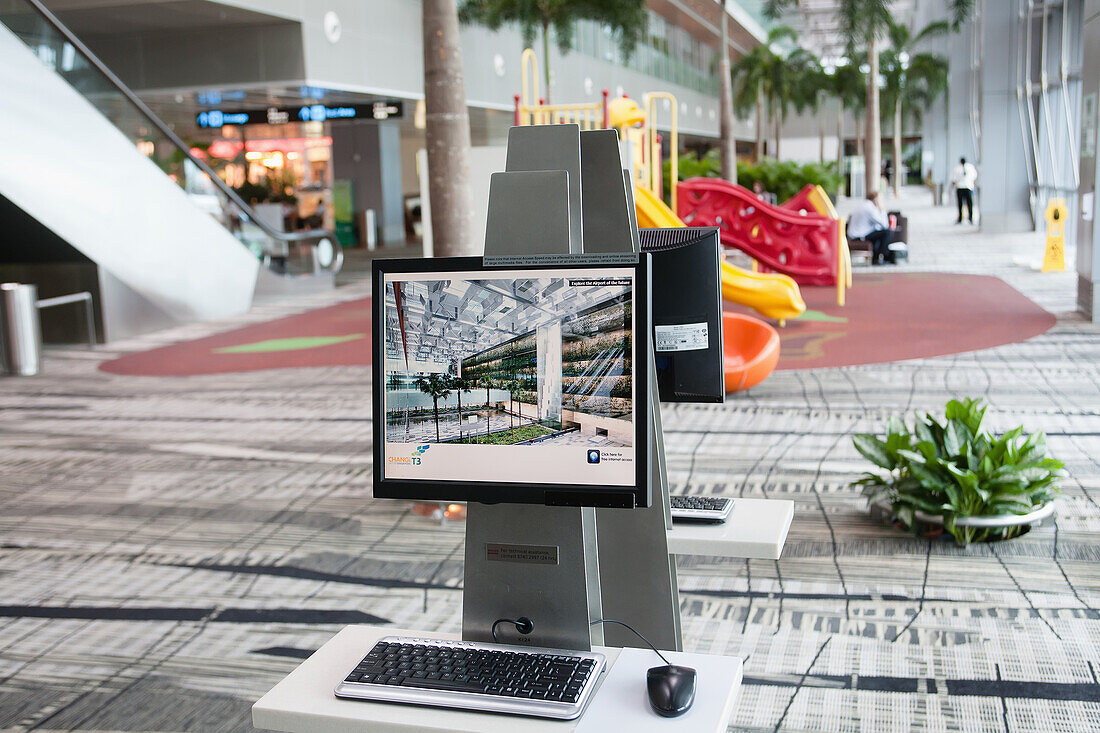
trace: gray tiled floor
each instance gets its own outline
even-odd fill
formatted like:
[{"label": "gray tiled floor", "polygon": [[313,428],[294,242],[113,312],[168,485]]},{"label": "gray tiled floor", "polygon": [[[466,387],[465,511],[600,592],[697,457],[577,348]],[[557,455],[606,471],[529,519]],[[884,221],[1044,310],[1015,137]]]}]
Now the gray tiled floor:
[{"label": "gray tiled floor", "polygon": [[[1016,255],[1041,256],[1039,235],[989,236],[952,226],[953,211],[921,206],[919,193],[904,204],[912,219],[912,269],[997,274],[1061,317],[1053,331],[1024,343],[939,358],[837,369],[783,372],[723,405],[668,406],[664,411],[669,474],[675,490],[794,499],[796,516],[780,562],[680,558],[679,573],[686,646],[692,650],[743,655],[747,681],[731,725],[745,731],[1087,731],[1100,729],[1100,344],[1097,328],[1073,315],[1074,274],[1041,275],[1013,264]],[[161,333],[90,353],[78,349],[51,351],[41,377],[0,382],[0,730],[249,730],[249,704],[346,622],[380,620],[415,628],[458,629],[463,527],[440,527],[397,502],[371,499],[369,369],[323,368],[175,379],[120,377],[95,370],[103,358],[366,294],[360,282],[330,294],[261,308],[248,316]],[[849,482],[865,467],[849,442],[852,432],[873,429],[891,414],[937,408],[949,397],[967,394],[988,398],[992,425],[1042,428],[1070,472],[1058,518],[1013,542],[967,548],[910,537],[870,517]]]}]

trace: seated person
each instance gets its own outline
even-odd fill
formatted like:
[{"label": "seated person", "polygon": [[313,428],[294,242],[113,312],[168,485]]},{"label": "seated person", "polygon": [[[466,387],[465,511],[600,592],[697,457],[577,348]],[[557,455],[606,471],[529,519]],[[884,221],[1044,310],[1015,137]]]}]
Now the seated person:
[{"label": "seated person", "polygon": [[847,231],[847,236],[854,240],[862,239],[872,243],[872,265],[877,265],[883,262],[895,263],[895,257],[888,247],[894,232],[890,229],[888,217],[881,207],[880,202],[880,193],[872,192],[860,203],[852,213]]}]

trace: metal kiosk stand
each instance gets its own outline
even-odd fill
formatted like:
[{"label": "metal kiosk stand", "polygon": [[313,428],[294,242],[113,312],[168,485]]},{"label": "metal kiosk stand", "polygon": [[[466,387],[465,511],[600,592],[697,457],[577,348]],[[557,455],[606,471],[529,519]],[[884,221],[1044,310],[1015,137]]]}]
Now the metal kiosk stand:
[{"label": "metal kiosk stand", "polygon": [[[650,344],[649,423],[643,430],[650,458],[651,507],[635,510],[469,504],[467,511],[462,637],[466,640],[489,641],[494,620],[528,615],[536,623],[533,633],[521,641],[539,646],[589,650],[592,644],[642,647],[642,642],[620,626],[589,626],[592,620],[607,617],[629,622],[660,649],[682,650],[677,584],[666,538],[671,522],[652,348]],[[616,130],[581,131],[575,123],[512,128],[509,135],[506,172],[494,174],[490,188],[485,248],[486,260],[508,263],[555,255],[593,255],[613,263],[617,255],[633,256],[639,249],[630,177],[621,164]],[[501,560],[500,546],[516,549]],[[501,641],[517,641],[506,634]]]},{"label": "metal kiosk stand", "polygon": [[[495,619],[527,615],[536,623],[532,636],[517,640],[511,631],[500,641],[570,649],[599,648],[611,666],[584,716],[576,720],[552,720],[337,699],[331,689],[379,636],[391,634],[446,638],[450,635],[370,626],[347,626],[253,706],[253,721],[258,727],[300,733],[479,731],[537,733],[574,731],[591,715],[596,726],[610,713],[620,725],[636,731],[666,730],[669,720],[650,713],[644,702],[644,671],[651,661],[624,663],[622,646],[641,647],[643,643],[618,626],[590,626],[590,620],[605,617],[629,622],[661,650],[682,649],[676,576],[670,555],[670,542],[719,554],[723,546],[777,556],[791,519],[791,506],[784,506],[758,533],[761,541],[731,543],[720,528],[676,539],[671,523],[652,350],[649,359],[649,423],[643,431],[649,453],[651,506],[640,510],[469,504],[467,517],[462,639],[488,642]],[[575,125],[512,128],[509,139],[507,170],[492,177],[486,244],[486,256],[519,264],[528,259],[561,256],[565,260],[593,254],[608,259],[636,256],[638,241],[630,178],[622,168],[615,130],[582,131]],[[680,653],[680,663],[711,669],[700,678],[716,687],[702,696],[715,704],[709,710],[692,710],[694,730],[725,731],[737,698],[741,677],[741,659]],[[607,683],[621,664],[630,681],[624,688]],[[759,522],[754,515],[736,526],[740,533]]]}]

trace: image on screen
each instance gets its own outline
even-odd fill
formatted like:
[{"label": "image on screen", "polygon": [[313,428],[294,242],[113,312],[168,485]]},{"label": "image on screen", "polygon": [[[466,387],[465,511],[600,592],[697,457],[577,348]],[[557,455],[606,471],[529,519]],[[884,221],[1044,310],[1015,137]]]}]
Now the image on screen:
[{"label": "image on screen", "polygon": [[507,481],[632,486],[635,482],[634,449],[635,433],[633,359],[633,268],[610,267],[598,269],[387,274],[384,283],[384,475],[388,478],[466,481]]}]

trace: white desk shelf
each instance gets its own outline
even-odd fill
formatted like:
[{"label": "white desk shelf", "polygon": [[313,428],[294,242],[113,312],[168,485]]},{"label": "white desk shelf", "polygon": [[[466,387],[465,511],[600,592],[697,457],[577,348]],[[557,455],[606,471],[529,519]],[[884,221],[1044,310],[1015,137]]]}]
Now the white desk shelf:
[{"label": "white desk shelf", "polygon": [[726,522],[712,524],[674,523],[673,528],[667,532],[668,549],[671,554],[717,556],[756,559],[779,559],[793,517],[794,505],[791,500],[772,500],[748,498],[735,498],[733,510]]},{"label": "white desk shelf", "polygon": [[[400,733],[439,731],[470,733],[567,733],[575,730],[589,712],[599,714],[597,707],[618,706],[621,701],[602,689],[622,650],[615,648],[597,647],[607,658],[609,670],[601,677],[600,684],[584,715],[572,722],[397,704],[338,699],[333,688],[382,636],[395,635],[453,639],[457,636],[375,626],[355,625],[343,629],[252,706],[253,723],[257,728],[294,733]],[[620,707],[632,733],[684,730],[677,723],[690,723],[690,730],[722,732],[726,730],[740,690],[742,663],[736,658],[676,653],[672,661],[679,664],[697,665],[700,670],[700,692],[704,690],[702,669],[707,669],[706,683],[721,690],[717,696],[710,692],[706,707],[700,701],[683,718],[665,719],[648,713],[645,691],[645,668],[638,669],[636,690],[631,687]],[[647,717],[653,722],[648,726],[644,721]],[[661,663],[654,658],[653,666]]]}]

